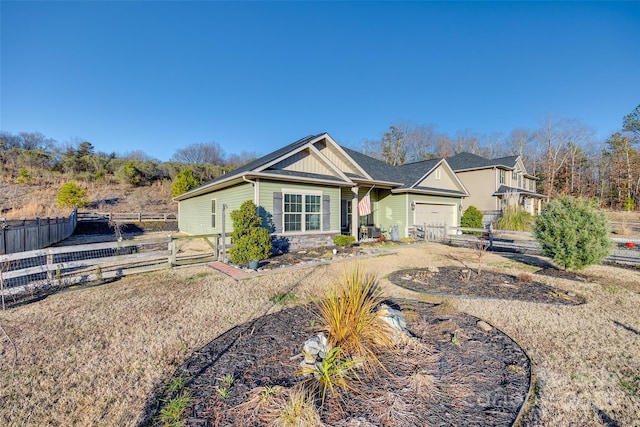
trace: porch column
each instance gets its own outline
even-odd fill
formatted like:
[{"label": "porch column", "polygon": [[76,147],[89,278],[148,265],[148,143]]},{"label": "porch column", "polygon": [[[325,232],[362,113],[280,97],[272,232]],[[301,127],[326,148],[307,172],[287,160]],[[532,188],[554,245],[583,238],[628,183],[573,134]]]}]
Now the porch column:
[{"label": "porch column", "polygon": [[359,234],[358,232],[359,228],[359,224],[358,201],[358,195],[359,187],[351,187],[352,195],[352,201],[351,199],[352,206],[351,229],[351,235],[355,238],[357,243],[359,240]]}]

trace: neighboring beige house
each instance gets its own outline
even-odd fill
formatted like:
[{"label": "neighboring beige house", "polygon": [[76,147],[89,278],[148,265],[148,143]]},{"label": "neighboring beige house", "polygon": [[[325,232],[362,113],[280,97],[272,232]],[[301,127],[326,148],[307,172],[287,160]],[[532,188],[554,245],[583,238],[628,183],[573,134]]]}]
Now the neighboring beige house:
[{"label": "neighboring beige house", "polygon": [[473,154],[464,152],[446,159],[449,164],[465,187],[470,195],[465,201],[465,207],[473,205],[486,215],[493,216],[509,205],[517,204],[532,214],[539,214],[541,210],[543,201],[548,197],[536,192],[536,177],[527,173],[525,166],[519,156],[511,156],[493,159],[489,159]]}]

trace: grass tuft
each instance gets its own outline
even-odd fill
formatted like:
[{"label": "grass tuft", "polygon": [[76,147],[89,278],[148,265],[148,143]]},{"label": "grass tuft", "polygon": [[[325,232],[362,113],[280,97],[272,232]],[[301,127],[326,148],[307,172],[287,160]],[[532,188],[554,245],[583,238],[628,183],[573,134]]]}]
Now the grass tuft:
[{"label": "grass tuft", "polygon": [[290,393],[279,415],[273,422],[273,427],[315,427],[323,425],[312,398],[304,389],[293,389]]},{"label": "grass tuft", "polygon": [[275,304],[283,305],[283,306],[298,299],[298,297],[295,293],[291,292],[286,292],[288,293],[283,293],[275,294],[269,297],[269,301]]},{"label": "grass tuft", "polygon": [[163,406],[159,416],[159,420],[163,426],[170,427],[182,427],[185,423],[184,417],[188,409],[194,402],[193,398],[188,393],[184,392],[178,396],[171,399]]},{"label": "grass tuft", "polygon": [[332,397],[339,397],[341,391],[352,390],[356,389],[350,385],[354,378],[358,378],[357,374],[355,370],[361,361],[357,359],[342,358],[342,349],[339,347],[334,347],[328,353],[321,363],[317,364],[313,367],[306,367],[301,370],[300,373],[308,376],[304,383],[311,386],[312,395],[319,394],[321,399],[321,407],[323,407],[328,391]]}]

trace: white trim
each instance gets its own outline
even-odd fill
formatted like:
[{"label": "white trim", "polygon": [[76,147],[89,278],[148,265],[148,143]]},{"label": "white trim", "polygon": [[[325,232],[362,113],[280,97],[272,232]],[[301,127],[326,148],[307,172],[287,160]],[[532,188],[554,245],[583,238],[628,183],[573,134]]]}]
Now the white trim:
[{"label": "white trim", "polygon": [[[281,188],[282,196],[282,234],[290,235],[294,233],[306,233],[323,232],[322,228],[323,220],[323,193],[319,190],[309,190],[311,191],[289,189]],[[302,212],[287,212],[285,209],[286,204],[285,199],[286,195],[301,196],[301,200]],[[301,230],[289,231],[285,230],[285,219],[286,215],[300,215]],[[320,198],[320,208],[319,212],[306,212],[306,196],[314,196]],[[308,230],[306,226],[306,214],[317,214],[320,218],[319,224],[320,230]]]},{"label": "white trim", "polygon": [[322,196],[324,191],[320,190],[313,190],[301,189],[297,189],[282,187],[281,190],[284,196],[285,193],[290,194],[311,195],[318,195]]},{"label": "white trim", "polygon": [[[218,217],[218,211],[217,198],[214,198],[210,199],[212,203],[210,205],[210,220],[209,224],[212,229],[217,229]],[[215,208],[216,209],[211,209],[211,208]]]}]

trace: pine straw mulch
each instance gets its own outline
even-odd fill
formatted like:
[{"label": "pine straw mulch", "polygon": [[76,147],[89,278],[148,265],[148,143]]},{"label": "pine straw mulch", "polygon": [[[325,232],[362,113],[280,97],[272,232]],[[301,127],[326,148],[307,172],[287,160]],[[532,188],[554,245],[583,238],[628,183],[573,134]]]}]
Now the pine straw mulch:
[{"label": "pine straw mulch", "polygon": [[582,280],[580,275],[572,272],[566,272],[553,268],[546,268],[537,272],[533,275],[526,273],[517,276],[493,271],[481,270],[479,274],[475,269],[456,267],[438,267],[427,269],[411,269],[397,271],[389,275],[389,280],[396,285],[415,291],[441,296],[505,299],[554,304],[569,305],[578,305],[584,303],[585,299],[579,295],[552,287],[534,280],[536,274],[565,278],[571,280]]},{"label": "pine straw mulch", "polygon": [[[431,304],[404,300],[391,302],[392,306],[401,310],[407,320],[407,327],[415,338],[402,348],[381,352],[380,359],[388,371],[378,370],[373,376],[360,372],[360,380],[353,383],[357,391],[345,391],[339,399],[328,397],[320,411],[322,424],[332,426],[414,426],[449,425],[508,426],[514,423],[529,394],[531,379],[531,364],[525,352],[506,335],[495,329],[487,331],[478,328],[477,318],[461,313],[446,313]],[[187,379],[186,389],[194,399],[186,418],[186,426],[255,426],[270,425],[279,413],[292,388],[302,383],[304,378],[298,374],[302,344],[317,333],[311,326],[316,318],[311,305],[286,309],[229,330],[192,355],[174,374]],[[167,391],[150,401],[148,414],[156,419],[162,408],[162,404],[172,397]],[[225,399],[220,392],[224,376],[233,375],[234,381]]]}]

